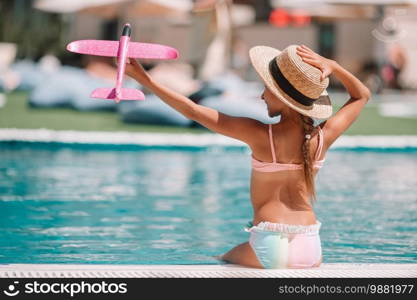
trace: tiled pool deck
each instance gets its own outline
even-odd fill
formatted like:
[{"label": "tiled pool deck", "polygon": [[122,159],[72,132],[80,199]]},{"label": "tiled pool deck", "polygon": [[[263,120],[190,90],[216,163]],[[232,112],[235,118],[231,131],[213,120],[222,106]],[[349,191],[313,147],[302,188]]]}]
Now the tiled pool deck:
[{"label": "tiled pool deck", "polygon": [[27,277],[34,278],[54,278],[58,277],[63,278],[124,278],[128,277],[137,278],[297,278],[301,277],[318,278],[322,277],[329,278],[417,278],[417,264],[360,264],[338,263],[326,263],[317,268],[305,269],[275,269],[273,270],[249,268],[229,264],[215,265],[117,265],[69,264],[4,264],[0,265],[0,278],[23,278]]}]

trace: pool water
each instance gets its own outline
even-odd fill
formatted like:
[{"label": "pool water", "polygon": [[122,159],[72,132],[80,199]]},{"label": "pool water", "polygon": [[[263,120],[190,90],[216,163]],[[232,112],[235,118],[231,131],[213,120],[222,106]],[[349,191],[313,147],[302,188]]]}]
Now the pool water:
[{"label": "pool water", "polygon": [[[204,148],[156,147],[132,147],[66,146],[61,144],[23,143],[0,143],[0,263],[94,263],[117,264],[219,264],[212,256],[224,253],[236,245],[248,240],[249,233],[243,230],[244,225],[253,217],[249,199],[250,149],[245,147],[208,147]],[[318,201],[315,208],[318,219],[322,222],[321,235],[324,263],[417,263],[417,150],[372,150],[366,149],[330,150],[327,154],[326,161],[317,178]]]}]

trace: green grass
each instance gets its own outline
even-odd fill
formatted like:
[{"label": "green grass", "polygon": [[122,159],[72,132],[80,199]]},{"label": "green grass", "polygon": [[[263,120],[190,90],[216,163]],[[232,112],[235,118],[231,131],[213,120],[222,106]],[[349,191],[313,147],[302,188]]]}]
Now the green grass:
[{"label": "green grass", "polygon": [[[389,117],[381,116],[378,111],[377,106],[373,106],[371,107],[365,107],[357,119],[352,125],[344,134],[353,135],[417,135],[417,118],[407,118]],[[337,107],[336,111],[341,107]]]},{"label": "green grass", "polygon": [[27,103],[27,94],[23,92],[15,92],[8,95],[6,105],[0,109],[0,128],[20,128],[25,129],[44,128],[56,130],[104,131],[126,131],[149,132],[157,132],[196,133],[207,132],[208,130],[204,128],[189,128],[173,126],[163,126],[140,124],[132,124],[121,122],[119,113],[108,111],[99,111],[83,112],[74,110],[70,108],[32,108]]},{"label": "green grass", "polygon": [[[15,92],[8,95],[6,105],[0,109],[0,128],[18,128],[25,129],[44,128],[56,130],[107,131],[118,131],[184,133],[196,133],[211,132],[204,128],[189,128],[170,126],[162,126],[138,124],[127,124],[122,122],[119,115],[115,112],[81,112],[68,108],[32,108],[27,105],[27,93],[21,92]],[[352,126],[347,130],[345,134],[350,135],[413,135],[417,134],[417,119],[384,117],[379,114],[376,106],[369,106],[364,108],[361,114]],[[334,113],[341,107],[334,105]]]}]

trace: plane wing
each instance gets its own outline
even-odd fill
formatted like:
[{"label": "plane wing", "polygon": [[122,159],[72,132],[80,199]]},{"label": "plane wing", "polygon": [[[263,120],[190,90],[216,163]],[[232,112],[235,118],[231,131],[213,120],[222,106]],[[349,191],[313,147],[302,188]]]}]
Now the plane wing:
[{"label": "plane wing", "polygon": [[163,45],[150,43],[146,43],[130,42],[128,48],[128,54],[127,52],[128,57],[135,58],[159,59],[174,59],[178,57],[178,53],[177,50],[171,47]]},{"label": "plane wing", "polygon": [[[84,54],[113,57],[117,57],[119,45],[119,41],[95,40],[81,40],[72,42],[67,45],[67,50],[73,52]],[[178,53],[177,50],[171,47],[163,45],[147,43],[129,42],[127,56],[133,58],[160,59],[174,59],[178,57]]]},{"label": "plane wing", "polygon": [[80,40],[69,43],[67,46],[67,50],[73,52],[84,54],[95,55],[102,56],[117,57],[117,54],[119,46],[119,41],[94,40]]}]

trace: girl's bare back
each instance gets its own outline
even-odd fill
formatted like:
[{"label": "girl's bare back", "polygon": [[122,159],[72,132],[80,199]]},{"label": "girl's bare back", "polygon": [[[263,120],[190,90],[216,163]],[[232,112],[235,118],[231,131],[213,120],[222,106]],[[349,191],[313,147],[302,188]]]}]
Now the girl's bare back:
[{"label": "girl's bare back", "polygon": [[[258,172],[252,168],[250,185],[251,191],[251,200],[254,212],[254,218],[253,223],[256,224],[261,221],[266,221],[280,223],[306,225],[315,224],[316,220],[314,212],[310,202],[310,198],[306,189],[303,170],[284,170],[276,172]],[[279,123],[272,126],[273,138],[273,142],[276,155],[276,160],[279,163],[303,165],[303,159],[300,153],[300,149],[303,142],[302,136],[284,128]],[[260,161],[268,162],[272,162],[272,157],[270,145],[268,142],[268,130],[265,128],[265,135],[259,136],[259,143],[251,147],[253,156]],[[319,143],[318,129],[313,132],[310,142],[310,152],[311,158],[315,156]],[[319,159],[322,160],[325,156],[327,149],[324,142]],[[314,168],[314,175],[318,174],[318,169]]]}]

